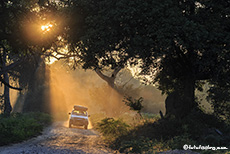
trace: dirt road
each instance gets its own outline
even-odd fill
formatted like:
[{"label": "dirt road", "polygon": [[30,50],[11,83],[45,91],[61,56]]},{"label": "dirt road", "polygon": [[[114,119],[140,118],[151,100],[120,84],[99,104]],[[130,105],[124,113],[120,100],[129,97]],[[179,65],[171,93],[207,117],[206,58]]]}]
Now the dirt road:
[{"label": "dirt road", "polygon": [[68,128],[67,126],[67,122],[57,122],[50,126],[44,130],[43,134],[35,138],[29,140],[22,143],[16,144],[10,146],[6,146],[0,147],[0,154],[92,154],[102,154],[113,153],[115,152],[110,149],[105,147],[100,141],[98,133],[92,129],[85,130],[79,127],[80,128]]}]

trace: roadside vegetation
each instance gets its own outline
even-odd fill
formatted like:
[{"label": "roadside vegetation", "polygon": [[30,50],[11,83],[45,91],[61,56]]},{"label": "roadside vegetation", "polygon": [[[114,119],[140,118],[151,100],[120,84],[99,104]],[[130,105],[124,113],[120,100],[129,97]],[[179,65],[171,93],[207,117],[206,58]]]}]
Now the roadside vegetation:
[{"label": "roadside vegetation", "polygon": [[8,116],[0,115],[0,146],[23,141],[41,134],[42,131],[44,127],[51,123],[51,116],[47,114],[38,112],[32,112],[30,113],[15,113],[11,114],[8,118]]},{"label": "roadside vegetation", "polygon": [[[125,116],[125,119],[117,118],[104,118],[100,121],[96,123],[96,129],[103,135],[103,139],[106,144],[112,149],[127,153],[154,153],[162,151],[172,150],[177,149],[183,149],[183,145],[194,145],[198,146],[201,145],[205,146],[224,147],[230,148],[230,133],[230,125],[218,119],[214,115],[205,114],[201,112],[195,112],[186,117],[180,120],[173,117],[169,117],[161,119],[160,117],[153,114],[143,114],[143,118],[137,119],[133,119],[133,122],[129,121],[133,118]],[[230,151],[224,150],[219,150],[215,151],[211,150],[195,150],[196,152],[208,154],[211,153],[229,153]]]}]

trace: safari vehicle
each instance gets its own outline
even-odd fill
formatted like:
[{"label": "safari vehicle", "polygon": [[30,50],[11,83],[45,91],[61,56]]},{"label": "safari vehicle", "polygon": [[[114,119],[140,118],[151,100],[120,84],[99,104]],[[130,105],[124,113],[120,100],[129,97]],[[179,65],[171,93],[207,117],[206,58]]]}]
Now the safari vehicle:
[{"label": "safari vehicle", "polygon": [[84,129],[87,129],[88,127],[89,122],[88,117],[89,117],[88,112],[87,113],[88,108],[83,106],[77,105],[75,105],[71,113],[69,113],[70,115],[69,124],[69,128],[70,128],[73,126],[71,125],[76,126],[84,126]]}]

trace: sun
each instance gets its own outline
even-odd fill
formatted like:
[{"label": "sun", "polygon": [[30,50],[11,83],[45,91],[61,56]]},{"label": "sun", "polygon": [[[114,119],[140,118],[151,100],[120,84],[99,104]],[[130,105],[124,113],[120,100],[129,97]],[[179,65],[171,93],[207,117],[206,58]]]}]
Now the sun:
[{"label": "sun", "polygon": [[41,29],[43,32],[47,32],[50,31],[53,26],[53,25],[49,23],[50,24],[42,25],[41,24]]}]

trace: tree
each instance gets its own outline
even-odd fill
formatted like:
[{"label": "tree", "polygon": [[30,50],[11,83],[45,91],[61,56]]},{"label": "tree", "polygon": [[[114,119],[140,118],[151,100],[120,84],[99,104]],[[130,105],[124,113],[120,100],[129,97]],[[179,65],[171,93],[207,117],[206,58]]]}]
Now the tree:
[{"label": "tree", "polygon": [[101,72],[97,67],[95,70],[95,71],[101,79],[102,79],[107,82],[107,83],[111,88],[116,90],[117,92],[117,87],[115,85],[115,80],[117,76],[117,75],[121,69],[121,67],[116,67],[118,68],[115,68],[111,74],[111,76],[107,76]]},{"label": "tree", "polygon": [[[197,1],[191,0],[169,0],[152,0],[144,1],[136,0],[132,1],[126,0],[115,1],[115,0],[108,1],[102,0],[97,1],[91,0],[86,1],[73,1],[73,8],[81,16],[80,21],[76,18],[71,18],[73,22],[78,20],[82,29],[77,28],[81,33],[76,32],[76,36],[72,37],[76,28],[69,26],[69,32],[72,34],[65,38],[74,46],[72,51],[79,54],[79,61],[83,62],[83,68],[91,68],[109,66],[114,69],[117,66],[124,66],[128,59],[134,63],[139,59],[143,60],[142,73],[147,75],[153,70],[157,71],[157,75],[153,77],[155,82],[158,83],[160,90],[168,95],[166,102],[166,115],[172,114],[178,117],[184,117],[192,111],[196,109],[198,105],[195,101],[195,96],[194,92],[200,82],[205,80],[213,84],[214,87],[219,85],[221,74],[227,75],[230,69],[224,66],[229,66],[228,53],[229,51],[230,33],[228,25],[230,24],[229,16],[230,12],[229,8],[230,2],[223,0],[216,2],[209,0],[201,0]],[[229,79],[224,77],[225,83],[229,84]]]},{"label": "tree", "polygon": [[143,98],[141,97],[137,99],[131,99],[133,98],[129,96],[125,96],[123,100],[123,101],[126,105],[130,107],[130,110],[137,111],[137,112],[141,118],[143,118],[140,112],[141,112],[142,107],[143,109],[142,101],[143,103]]},{"label": "tree", "polygon": [[33,58],[31,55],[36,54],[42,55],[58,40],[57,36],[61,33],[61,27],[58,31],[54,23],[53,29],[49,30],[49,32],[42,32],[41,27],[42,24],[47,24],[47,22],[51,23],[55,22],[53,18],[51,11],[53,12],[57,10],[56,6],[51,4],[38,6],[36,2],[30,0],[16,1],[12,1],[0,0],[0,17],[1,21],[0,28],[0,48],[1,52],[0,71],[1,78],[0,79],[1,83],[3,83],[5,88],[4,95],[4,113],[9,116],[12,109],[10,101],[9,92],[9,88],[21,90],[21,88],[14,87],[10,85],[9,80],[9,75],[19,78],[22,72],[17,72],[15,68],[20,67],[23,62],[24,58]]},{"label": "tree", "polygon": [[1,16],[0,35],[1,35],[0,40],[1,57],[0,61],[1,67],[0,74],[1,72],[1,81],[4,85],[4,92],[3,96],[4,104],[4,114],[9,115],[12,110],[12,107],[10,102],[9,91],[10,88],[21,90],[20,88],[17,88],[10,85],[9,81],[9,70],[17,66],[20,62],[16,60],[17,61],[12,60],[11,57],[16,54],[14,53],[18,53],[20,52],[15,50],[16,45],[19,49],[19,50],[23,48],[18,41],[17,34],[17,29],[15,29],[14,25],[17,21],[17,17],[17,13],[22,11],[19,7],[17,12],[16,8],[15,10],[17,3],[14,7],[10,1],[6,1],[2,0],[0,4],[1,12]]}]

